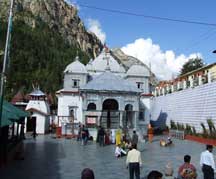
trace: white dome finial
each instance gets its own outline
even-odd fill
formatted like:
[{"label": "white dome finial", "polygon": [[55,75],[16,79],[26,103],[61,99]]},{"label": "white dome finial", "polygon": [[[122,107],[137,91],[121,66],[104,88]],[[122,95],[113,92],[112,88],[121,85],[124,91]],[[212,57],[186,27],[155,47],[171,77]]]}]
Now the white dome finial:
[{"label": "white dome finial", "polygon": [[75,61],[79,61],[79,57],[78,54],[75,58]]}]

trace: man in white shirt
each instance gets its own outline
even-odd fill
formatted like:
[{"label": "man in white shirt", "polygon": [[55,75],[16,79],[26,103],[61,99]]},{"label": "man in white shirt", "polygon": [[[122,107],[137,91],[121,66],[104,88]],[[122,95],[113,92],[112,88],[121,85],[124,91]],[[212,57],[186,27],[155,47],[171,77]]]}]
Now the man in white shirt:
[{"label": "man in white shirt", "polygon": [[141,155],[140,151],[137,150],[137,146],[136,144],[132,144],[132,150],[129,151],[127,157],[126,162],[126,166],[129,167],[129,171],[130,179],[134,179],[134,174],[135,172],[136,179],[140,179],[140,167],[142,164]]},{"label": "man in white shirt", "polygon": [[200,161],[200,165],[201,165],[204,176],[204,179],[214,179],[214,172],[216,172],[215,164],[214,159],[212,152],[213,150],[213,146],[211,145],[207,145],[206,147],[206,151],[202,152],[201,154]]}]

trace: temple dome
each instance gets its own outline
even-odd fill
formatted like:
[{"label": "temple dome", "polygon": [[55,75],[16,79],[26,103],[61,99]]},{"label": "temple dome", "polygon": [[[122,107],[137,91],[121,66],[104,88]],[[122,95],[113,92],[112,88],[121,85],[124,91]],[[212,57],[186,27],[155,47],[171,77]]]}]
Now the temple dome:
[{"label": "temple dome", "polygon": [[28,95],[33,96],[46,96],[45,93],[44,93],[38,88],[39,89],[35,89]]},{"label": "temple dome", "polygon": [[95,71],[106,71],[107,65],[107,59],[108,61],[110,70],[113,72],[120,72],[120,66],[118,62],[111,56],[109,52],[106,52],[106,50],[103,50],[101,54],[97,57],[96,57],[92,63],[92,67],[93,66]]},{"label": "temple dome", "polygon": [[85,65],[83,64],[79,61],[79,57],[77,57],[76,56],[75,61],[68,65],[64,71],[64,73],[76,73],[87,74],[87,71]]},{"label": "temple dome", "polygon": [[146,67],[141,65],[135,64],[136,65],[132,65],[127,72],[127,76],[140,76],[144,77],[142,76],[148,77],[150,76],[150,72],[149,71]]},{"label": "temple dome", "polygon": [[90,59],[90,60],[86,66],[86,70],[89,71],[93,71],[94,69],[92,62],[93,62],[93,59]]}]

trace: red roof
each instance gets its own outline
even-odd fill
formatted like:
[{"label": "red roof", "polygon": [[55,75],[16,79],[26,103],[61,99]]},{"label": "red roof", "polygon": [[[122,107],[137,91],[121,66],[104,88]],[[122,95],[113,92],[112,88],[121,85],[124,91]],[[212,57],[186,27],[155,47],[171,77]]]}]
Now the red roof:
[{"label": "red roof", "polygon": [[12,98],[11,102],[12,104],[16,104],[18,102],[25,102],[26,99],[25,98],[24,94],[20,91],[19,90],[13,98]]},{"label": "red roof", "polygon": [[142,93],[141,96],[145,96],[148,97],[155,96],[153,94],[149,93],[148,94]]}]

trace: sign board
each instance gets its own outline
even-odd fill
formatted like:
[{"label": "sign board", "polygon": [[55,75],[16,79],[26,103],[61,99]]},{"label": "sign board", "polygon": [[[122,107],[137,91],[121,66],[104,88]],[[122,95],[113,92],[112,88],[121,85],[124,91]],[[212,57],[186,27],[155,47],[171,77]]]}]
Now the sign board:
[{"label": "sign board", "polygon": [[89,124],[96,124],[96,121],[97,117],[89,116],[88,116],[86,121],[88,125]]}]

